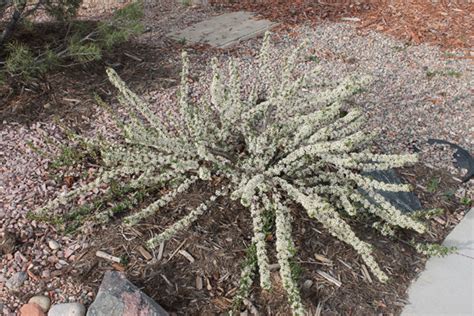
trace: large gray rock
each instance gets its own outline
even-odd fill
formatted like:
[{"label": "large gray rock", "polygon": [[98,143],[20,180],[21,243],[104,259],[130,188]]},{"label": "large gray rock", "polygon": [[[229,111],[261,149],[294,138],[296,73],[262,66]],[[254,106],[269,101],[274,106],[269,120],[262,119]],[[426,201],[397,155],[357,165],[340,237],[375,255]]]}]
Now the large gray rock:
[{"label": "large gray rock", "polygon": [[116,271],[108,271],[105,274],[96,298],[87,312],[87,316],[124,316],[129,315],[152,316],[167,316],[168,314],[164,309],[125,278],[124,274]]},{"label": "large gray rock", "polygon": [[[377,190],[377,192],[381,195],[397,208],[407,213],[422,209],[421,203],[417,196],[412,192],[391,192],[387,191]],[[378,171],[364,172],[363,175],[368,176],[378,181],[395,184],[399,184],[403,183],[403,182],[398,175],[394,170],[382,170]],[[373,201],[369,198],[373,202]]]}]

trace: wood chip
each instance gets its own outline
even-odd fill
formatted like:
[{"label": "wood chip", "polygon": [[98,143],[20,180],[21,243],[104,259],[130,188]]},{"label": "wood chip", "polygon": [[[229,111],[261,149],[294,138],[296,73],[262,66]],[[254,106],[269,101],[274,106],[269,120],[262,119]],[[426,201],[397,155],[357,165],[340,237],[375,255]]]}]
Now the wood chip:
[{"label": "wood chip", "polygon": [[333,264],[332,260],[329,259],[324,256],[319,254],[315,254],[314,256],[316,260],[323,264],[328,265],[333,265]]},{"label": "wood chip", "polygon": [[170,256],[167,261],[168,262],[173,258],[184,245],[187,240],[185,239],[173,252]]},{"label": "wood chip", "polygon": [[362,263],[361,269],[362,273],[367,281],[370,283],[372,283],[373,282],[369,273],[366,266],[363,264]]},{"label": "wood chip", "polygon": [[273,264],[270,264],[268,267],[270,271],[275,271],[280,269],[280,265],[277,263]]},{"label": "wood chip", "polygon": [[112,266],[115,270],[122,272],[124,272],[126,270],[124,266],[118,263],[113,263]]},{"label": "wood chip", "polygon": [[433,220],[434,220],[440,224],[443,225],[447,224],[445,223],[447,222],[440,217],[434,217]]},{"label": "wood chip", "polygon": [[140,253],[146,260],[150,260],[152,259],[152,255],[142,246],[139,246],[137,249]]},{"label": "wood chip", "polygon": [[184,250],[179,250],[179,253],[185,257],[186,259],[190,261],[190,263],[194,263],[195,261],[195,260],[191,254]]},{"label": "wood chip", "polygon": [[360,22],[361,20],[360,18],[352,17],[342,17],[341,20],[345,21],[356,22]]},{"label": "wood chip", "polygon": [[206,287],[209,292],[210,290],[211,292],[212,288],[209,278],[206,277]]},{"label": "wood chip", "polygon": [[212,300],[213,305],[217,306],[220,310],[228,310],[231,305],[232,305],[232,301],[227,298],[223,297],[217,297]]},{"label": "wood chip", "polygon": [[84,257],[88,252],[89,251],[85,251],[81,253],[75,258],[75,261],[78,261]]},{"label": "wood chip", "polygon": [[244,305],[247,307],[250,312],[250,314],[256,316],[260,315],[260,314],[255,306],[248,299],[244,298],[243,301]]},{"label": "wood chip", "polygon": [[127,52],[124,52],[124,55],[139,62],[141,62],[144,60],[134,55]]},{"label": "wood chip", "polygon": [[197,290],[201,290],[203,287],[203,281],[201,276],[196,276],[196,288]]},{"label": "wood chip", "polygon": [[173,285],[164,274],[161,274],[161,276],[166,283],[171,287],[173,287]]},{"label": "wood chip", "polygon": [[321,316],[322,314],[322,306],[321,302],[318,302],[318,304],[315,312],[315,316]]},{"label": "wood chip", "polygon": [[237,287],[235,287],[233,288],[226,293],[225,296],[229,297],[233,297],[236,292],[237,292],[239,288]]},{"label": "wood chip", "polygon": [[28,268],[27,272],[28,276],[32,279],[37,282],[38,280],[39,282],[40,278],[30,270]]},{"label": "wood chip", "polygon": [[120,263],[121,261],[119,257],[116,257],[102,251],[97,251],[96,254],[97,257],[105,259],[113,262]]},{"label": "wood chip", "polygon": [[338,287],[340,287],[342,284],[343,283],[332,276],[325,272],[320,270],[317,270],[317,273],[328,281],[332,283]]},{"label": "wood chip", "polygon": [[350,269],[352,269],[352,268],[349,264],[338,258],[337,260],[345,266]]},{"label": "wood chip", "polygon": [[165,244],[163,241],[161,244],[160,242],[160,245],[157,258],[158,261],[162,259],[163,257],[164,248]]},{"label": "wood chip", "polygon": [[81,100],[69,98],[63,98],[64,101],[74,103],[80,103],[81,101]]}]

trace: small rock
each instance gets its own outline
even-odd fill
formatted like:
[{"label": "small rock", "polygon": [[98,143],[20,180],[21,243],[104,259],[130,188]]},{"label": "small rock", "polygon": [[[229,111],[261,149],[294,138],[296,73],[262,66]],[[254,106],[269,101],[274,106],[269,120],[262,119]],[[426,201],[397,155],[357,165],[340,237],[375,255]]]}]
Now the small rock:
[{"label": "small rock", "polygon": [[39,305],[33,303],[29,303],[22,306],[19,311],[19,316],[43,316],[47,315],[45,313]]},{"label": "small rock", "polygon": [[51,272],[49,270],[45,270],[41,272],[41,277],[47,279],[51,277]]},{"label": "small rock", "polygon": [[60,247],[59,243],[53,240],[49,240],[48,243],[48,247],[49,245],[50,249],[55,250],[59,249]]},{"label": "small rock", "polygon": [[43,295],[39,295],[37,296],[33,296],[28,302],[28,303],[32,303],[37,305],[41,307],[41,308],[45,313],[49,310],[51,302],[49,297]]},{"label": "small rock", "polygon": [[9,279],[8,280],[5,285],[11,290],[16,290],[20,288],[26,280],[27,278],[28,277],[26,272],[17,272]]},{"label": "small rock", "polygon": [[14,253],[16,246],[16,236],[13,234],[9,232],[5,232],[3,236],[4,237],[0,236],[0,254],[5,254],[9,255]]},{"label": "small rock", "polygon": [[159,305],[152,299],[142,292],[134,285],[125,278],[124,274],[116,271],[108,271],[105,274],[95,300],[89,308],[86,316],[100,316],[104,315],[113,316],[135,315],[150,316],[168,316],[169,314]]},{"label": "small rock", "polygon": [[64,252],[64,257],[67,259],[68,258],[74,253],[75,249],[70,248],[66,248]]},{"label": "small rock", "polygon": [[17,251],[16,253],[15,251],[14,257],[15,261],[19,264],[21,264],[28,261],[26,258],[21,252]]},{"label": "small rock", "polygon": [[[48,316],[84,316],[86,312],[86,310],[83,304],[77,303],[63,303],[65,304],[61,304],[53,305],[51,308],[48,313]],[[109,314],[105,314],[103,315],[107,315]]]},{"label": "small rock", "polygon": [[303,283],[303,287],[304,289],[308,289],[311,288],[312,284],[313,286],[313,281],[308,279],[309,280],[307,280]]}]

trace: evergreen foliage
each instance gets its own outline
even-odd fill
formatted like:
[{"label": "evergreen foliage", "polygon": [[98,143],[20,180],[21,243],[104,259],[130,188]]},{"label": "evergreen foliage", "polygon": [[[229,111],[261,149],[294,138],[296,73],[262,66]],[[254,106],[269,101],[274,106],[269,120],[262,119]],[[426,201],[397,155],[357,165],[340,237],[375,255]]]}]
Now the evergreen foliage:
[{"label": "evergreen foliage", "polygon": [[[35,23],[29,23],[27,18],[42,8],[51,16],[57,20],[64,23],[68,30],[66,37],[53,43],[48,43],[43,47],[32,47],[25,43],[7,40],[11,35],[5,36],[0,43],[0,49],[4,40],[7,52],[4,63],[4,67],[0,68],[0,75],[12,78],[16,77],[26,80],[39,76],[58,65],[83,64],[101,59],[104,51],[109,50],[115,45],[126,41],[133,35],[143,31],[141,20],[144,12],[140,1],[133,2],[118,10],[108,19],[99,21],[96,26],[83,27],[87,22],[72,20],[82,0],[50,0],[46,1],[38,0],[24,5],[19,1],[17,5],[12,4],[12,11],[21,13],[18,23],[23,21],[34,31]],[[4,10],[5,14],[11,10]],[[6,26],[5,31],[9,28]]]}]

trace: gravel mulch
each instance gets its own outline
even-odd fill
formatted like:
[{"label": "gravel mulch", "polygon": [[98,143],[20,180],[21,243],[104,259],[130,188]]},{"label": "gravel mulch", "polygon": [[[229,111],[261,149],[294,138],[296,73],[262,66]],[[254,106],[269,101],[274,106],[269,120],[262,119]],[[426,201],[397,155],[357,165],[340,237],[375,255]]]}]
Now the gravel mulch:
[{"label": "gravel mulch", "polygon": [[[381,130],[376,142],[380,150],[393,153],[420,151],[422,163],[430,170],[447,170],[449,178],[458,184],[459,172],[451,165],[450,150],[430,147],[425,143],[428,138],[445,139],[461,145],[470,152],[474,151],[473,65],[467,60],[450,58],[437,47],[426,45],[409,45],[385,35],[371,32],[366,36],[359,36],[353,24],[328,23],[312,28],[303,26],[275,36],[274,56],[281,56],[285,50],[290,50],[302,39],[309,39],[311,45],[308,59],[301,71],[317,65],[321,66],[321,78],[329,82],[341,79],[349,74],[369,74],[374,79],[366,91],[352,99],[348,104],[362,107],[369,119],[367,128]],[[86,304],[91,302],[98,281],[82,282],[71,276],[80,272],[76,267],[93,249],[108,249],[103,239],[93,238],[91,232],[100,233],[87,228],[79,235],[67,236],[58,232],[54,226],[27,219],[27,214],[59,191],[66,191],[84,181],[90,181],[95,171],[93,163],[87,163],[77,168],[64,167],[56,178],[48,166],[51,162],[50,154],[58,151],[55,145],[66,141],[65,134],[51,118],[28,126],[4,121],[0,129],[0,237],[13,239],[14,250],[0,256],[0,314],[10,315],[32,295],[44,292],[51,296],[54,302],[81,301]],[[218,13],[209,8],[176,7],[167,1],[161,1],[153,10],[160,19],[151,14],[150,31],[136,41],[141,44],[160,45],[162,49],[176,50],[176,44],[166,40],[164,34]],[[254,39],[243,43],[236,49],[220,51],[198,47],[187,47],[191,55],[196,82],[207,82],[210,78],[203,72],[210,57],[236,55],[251,61],[259,48],[261,39]],[[100,131],[107,136],[113,137],[113,124],[108,115],[98,108],[93,113],[82,119],[88,129],[81,132],[92,135]],[[175,88],[154,90],[152,85],[144,82],[139,89],[158,111],[171,105]],[[28,277],[20,289],[12,291],[6,287],[6,281],[19,271],[27,271]],[[457,185],[456,198],[474,197],[472,182]],[[170,263],[156,275],[163,281],[175,273]],[[327,295],[321,300],[328,300],[336,294],[328,290],[318,290],[316,294]],[[179,50],[169,55],[170,64],[179,62]],[[54,249],[47,243],[51,240],[59,242],[59,249]],[[403,300],[399,293],[392,299],[403,306]],[[209,304],[223,304],[215,298],[209,298]],[[69,183],[66,176],[72,176],[76,183]],[[194,92],[199,95],[201,87],[197,85]],[[186,265],[179,263],[182,268],[185,272]],[[203,239],[211,235],[200,234]],[[191,303],[199,307],[198,300]],[[400,310],[392,306],[389,311]],[[186,291],[182,295],[193,295]],[[89,271],[94,276],[100,276]]]}]

